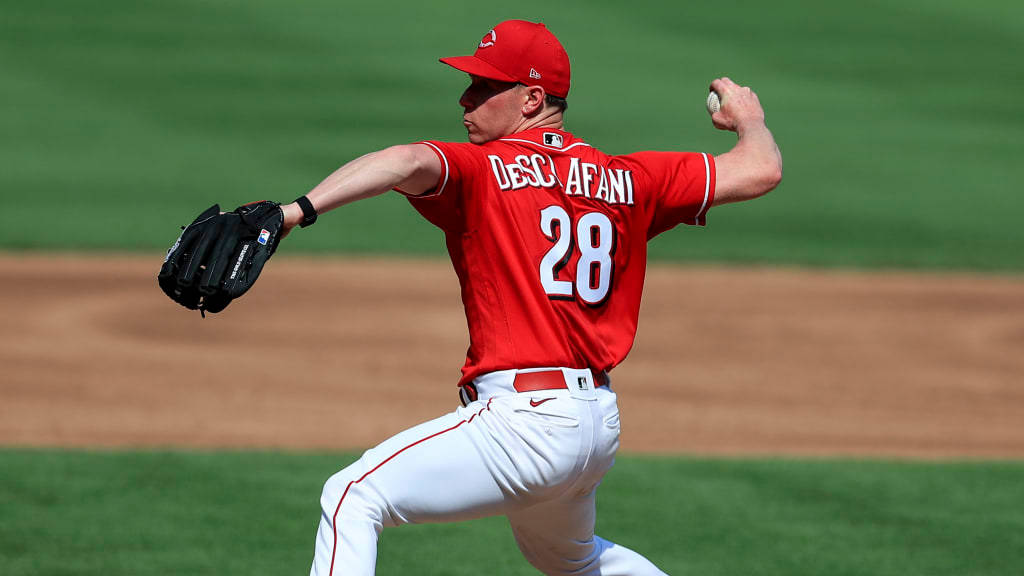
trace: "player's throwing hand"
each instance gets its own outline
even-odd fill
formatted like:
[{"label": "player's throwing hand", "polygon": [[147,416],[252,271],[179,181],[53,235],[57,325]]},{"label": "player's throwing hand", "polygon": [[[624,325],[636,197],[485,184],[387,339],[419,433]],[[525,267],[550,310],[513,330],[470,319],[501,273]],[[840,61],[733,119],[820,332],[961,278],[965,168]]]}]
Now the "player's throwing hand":
[{"label": "player's throwing hand", "polygon": [[748,87],[738,85],[726,76],[714,80],[709,87],[720,96],[720,109],[711,116],[714,126],[719,129],[739,132],[744,128],[751,125],[763,125],[765,116],[757,95]]}]

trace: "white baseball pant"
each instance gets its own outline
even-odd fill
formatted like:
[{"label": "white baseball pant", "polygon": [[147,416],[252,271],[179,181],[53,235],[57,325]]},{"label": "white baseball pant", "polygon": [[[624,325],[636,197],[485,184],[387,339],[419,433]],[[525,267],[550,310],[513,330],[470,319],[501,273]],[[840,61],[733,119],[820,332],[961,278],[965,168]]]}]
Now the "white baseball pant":
[{"label": "white baseball pant", "polygon": [[652,563],[635,552],[594,535],[596,489],[606,471],[613,465],[619,437],[619,419],[616,396],[609,386],[596,387],[590,370],[561,369],[566,388],[519,393],[513,388],[516,374],[540,370],[505,370],[475,378],[478,399],[446,415],[400,433],[363,454],[361,458],[326,481],[321,499],[322,513],[310,576],[372,576],[375,570],[378,536],[383,527],[411,523],[461,521],[495,515],[507,515],[519,548],[530,563],[544,574],[588,576],[665,576]]}]

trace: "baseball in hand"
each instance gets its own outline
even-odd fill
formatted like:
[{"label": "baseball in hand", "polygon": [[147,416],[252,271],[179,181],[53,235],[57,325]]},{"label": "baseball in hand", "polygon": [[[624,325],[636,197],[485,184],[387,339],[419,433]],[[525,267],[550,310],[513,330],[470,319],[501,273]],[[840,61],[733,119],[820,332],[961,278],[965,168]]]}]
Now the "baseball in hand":
[{"label": "baseball in hand", "polygon": [[720,110],[720,100],[719,95],[713,90],[709,92],[706,103],[707,109],[709,114],[713,115]]}]

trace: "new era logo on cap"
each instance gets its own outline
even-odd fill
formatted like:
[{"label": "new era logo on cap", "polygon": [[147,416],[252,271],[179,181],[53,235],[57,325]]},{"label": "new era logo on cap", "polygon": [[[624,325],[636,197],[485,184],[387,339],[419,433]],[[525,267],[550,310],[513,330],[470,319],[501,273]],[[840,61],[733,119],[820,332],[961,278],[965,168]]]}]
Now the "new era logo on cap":
[{"label": "new era logo on cap", "polygon": [[534,69],[535,68],[530,68],[529,77],[535,79],[541,79],[541,74]]}]

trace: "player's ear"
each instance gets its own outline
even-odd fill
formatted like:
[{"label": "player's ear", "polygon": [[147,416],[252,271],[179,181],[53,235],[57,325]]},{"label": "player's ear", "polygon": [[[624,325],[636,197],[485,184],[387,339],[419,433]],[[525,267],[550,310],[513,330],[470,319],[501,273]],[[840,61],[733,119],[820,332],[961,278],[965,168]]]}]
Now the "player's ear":
[{"label": "player's ear", "polygon": [[543,109],[545,101],[545,92],[543,88],[539,86],[525,86],[525,96],[522,108],[522,112],[524,116],[533,116]]}]

